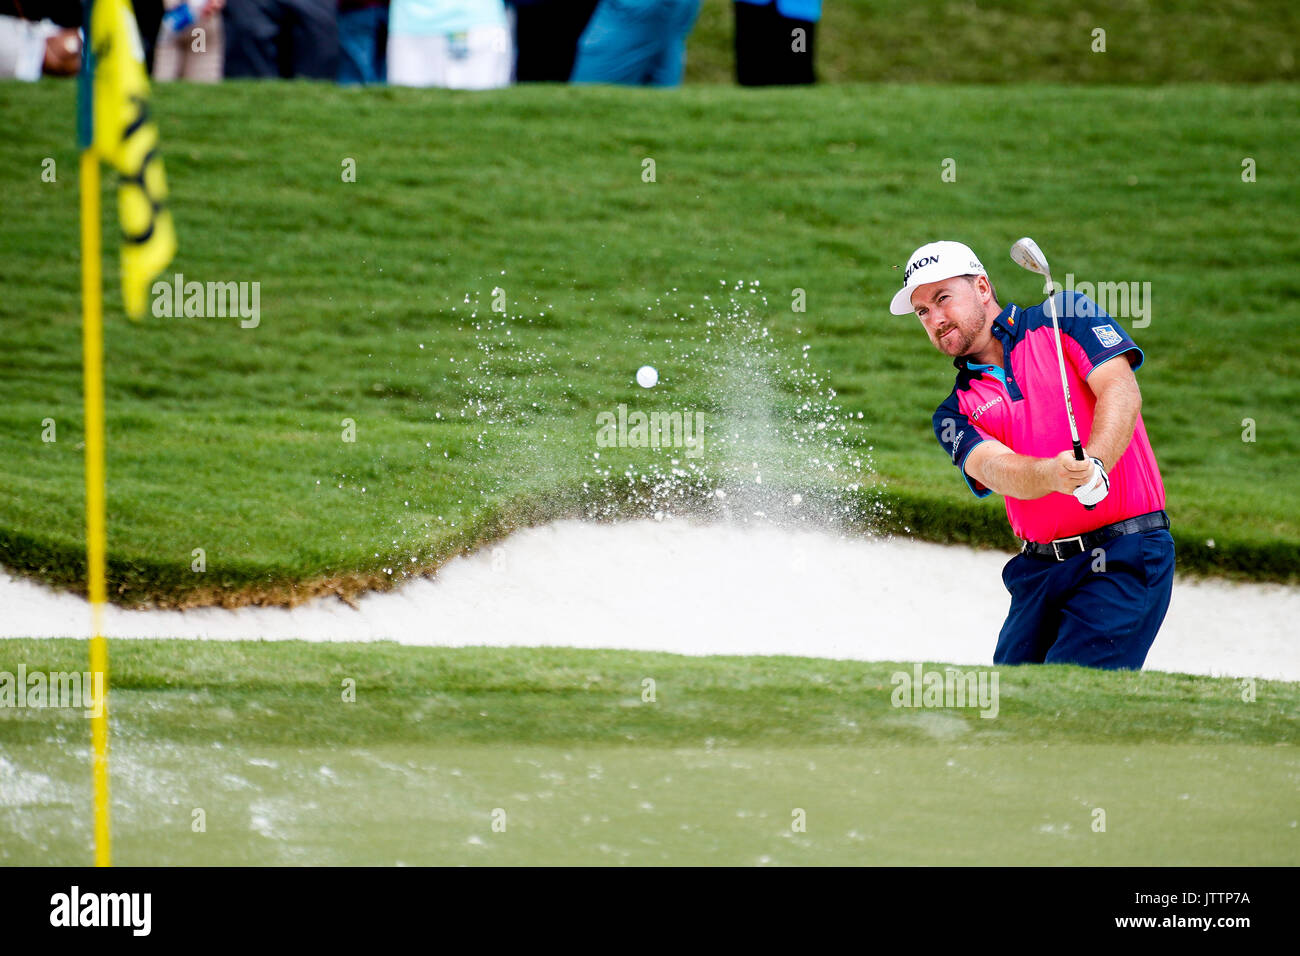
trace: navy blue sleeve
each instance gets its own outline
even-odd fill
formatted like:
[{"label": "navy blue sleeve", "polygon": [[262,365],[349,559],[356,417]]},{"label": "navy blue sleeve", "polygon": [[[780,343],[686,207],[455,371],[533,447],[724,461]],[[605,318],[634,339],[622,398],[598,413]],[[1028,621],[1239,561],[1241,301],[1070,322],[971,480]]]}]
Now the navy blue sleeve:
[{"label": "navy blue sleeve", "polygon": [[964,463],[972,449],[988,438],[961,413],[955,390],[936,411],[931,421],[936,438],[960,472],[971,492],[979,498],[989,497],[992,491],[974,480],[964,471]]},{"label": "navy blue sleeve", "polygon": [[[1063,349],[1076,366],[1083,378],[1087,378],[1096,367],[1121,354],[1130,353],[1129,360],[1134,370],[1140,367],[1144,360],[1143,354],[1125,329],[1092,299],[1075,291],[1056,294],[1052,299],[1056,305],[1063,338]],[[1072,339],[1077,348],[1071,348],[1069,343]]]}]

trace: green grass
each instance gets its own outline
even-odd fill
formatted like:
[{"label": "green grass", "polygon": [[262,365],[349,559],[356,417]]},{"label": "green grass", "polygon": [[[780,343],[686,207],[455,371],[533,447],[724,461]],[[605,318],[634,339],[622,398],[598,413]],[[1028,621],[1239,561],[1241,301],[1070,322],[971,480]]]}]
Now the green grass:
[{"label": "green grass", "polygon": [[[155,92],[181,247],[173,269],[193,280],[261,282],[261,326],[242,330],[234,319],[158,318],[127,324],[114,281],[106,284],[110,593],[118,602],[284,600],[321,588],[384,585],[527,520],[624,509],[630,486],[653,506],[686,500],[682,487],[751,480],[757,459],[770,489],[824,492],[856,526],[1005,548],[1013,543],[999,499],[975,502],[935,442],[928,419],[953,380],[914,322],[887,315],[899,263],[922,239],[962,237],[989,263],[1003,301],[1036,302],[1037,282],[1004,256],[1014,237],[1035,235],[1062,275],[1153,283],[1151,327],[1139,330],[1145,419],[1164,474],[1183,569],[1294,581],[1300,564],[1300,355],[1293,346],[1300,294],[1293,212],[1300,204],[1292,154],[1300,102],[1295,86],[1120,88],[848,86],[762,93],[712,86],[669,92],[533,87],[477,96],[421,91],[230,83],[214,89],[172,85]],[[0,337],[0,563],[59,585],[79,586],[84,575],[77,199],[71,84],[0,84],[0,109],[12,134],[0,140]],[[651,488],[681,451],[596,448],[594,416],[623,402],[644,410],[695,409],[710,415],[705,452],[669,490]],[[634,385],[633,370],[650,361],[663,376],[652,394]],[[115,249],[112,193],[105,191],[110,273]],[[488,310],[495,286],[506,289],[507,315]],[[1241,182],[1245,156],[1258,162],[1258,183]],[[40,181],[44,157],[57,160],[57,183]],[[940,181],[944,158],[957,159],[957,182]],[[43,419],[56,419],[58,442],[41,442]],[[794,288],[807,291],[807,313],[790,311]],[[207,573],[190,571],[194,548],[206,550]],[[1243,418],[1257,421],[1257,442],[1242,442]],[[356,160],[357,182],[341,182],[343,159]],[[641,181],[644,158],[656,160],[657,183]],[[357,442],[341,441],[343,419],[356,421]]]},{"label": "green grass", "polygon": [[[197,743],[339,746],[354,740],[399,743],[635,744],[639,746],[742,745],[880,746],[913,744],[931,739],[931,711],[900,711],[891,705],[890,675],[905,665],[781,657],[690,657],[658,653],[516,648],[422,648],[388,644],[126,640],[112,643],[113,716],[125,723],[124,734]],[[1061,742],[1074,744],[1229,743],[1266,746],[1296,741],[1300,685],[1260,680],[1254,706],[1241,705],[1241,679],[1195,677],[1157,672],[1107,672],[1063,666],[1000,668],[1001,707],[994,720],[962,712],[958,734],[968,744]],[[84,640],[21,640],[0,641],[0,669],[15,673],[20,662],[31,672],[86,670]],[[69,733],[84,725],[79,715],[54,710],[25,712],[3,709],[6,742],[38,742],[47,738],[53,721]],[[642,681],[655,679],[658,706],[642,706]],[[342,680],[356,681],[356,704],[341,704]]]},{"label": "green grass", "polygon": [[[1300,12],[1284,0],[1240,0],[1211,4],[1182,0],[1101,0],[1081,4],[1067,0],[1043,0],[1030,4],[1007,0],[920,2],[913,0],[826,0],[815,36],[818,73],[824,82],[1020,83],[1024,82],[1158,84],[1185,82],[1256,82],[1300,79]],[[703,0],[699,19],[688,43],[687,82],[734,82],[734,20],[731,0]],[[1095,28],[1105,29],[1105,52],[1093,52]]]},{"label": "green grass", "polygon": [[[998,669],[998,715],[986,720],[976,709],[894,708],[894,674],[913,665],[777,657],[737,658],[560,649],[447,649],[290,642],[120,641],[112,646],[111,720],[116,861],[123,864],[405,863],[782,863],[1218,865],[1288,864],[1294,860],[1298,684],[1260,680],[1246,703],[1241,680],[1047,666]],[[0,708],[0,862],[79,864],[89,855],[88,722],[77,711]],[[0,671],[84,671],[84,641],[0,641]],[[790,829],[796,808],[808,814],[805,834]],[[505,833],[490,828],[498,807],[508,815]],[[206,831],[193,830],[195,808],[204,810]],[[1098,808],[1106,813],[1106,832],[1092,830]],[[348,679],[355,681],[355,703],[341,699]],[[642,699],[647,677],[654,681],[654,701]]]}]

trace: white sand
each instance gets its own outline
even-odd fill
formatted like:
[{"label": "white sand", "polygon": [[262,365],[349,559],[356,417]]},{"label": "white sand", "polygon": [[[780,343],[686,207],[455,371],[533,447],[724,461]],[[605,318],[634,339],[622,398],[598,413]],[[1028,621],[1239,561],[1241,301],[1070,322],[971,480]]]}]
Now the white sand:
[{"label": "white sand", "polygon": [[[127,611],[111,608],[106,631],[113,637],[346,640],[390,639],[417,645],[567,646],[658,650],[690,654],[787,654],[863,660],[930,660],[988,665],[1009,600],[999,577],[1007,554],[901,540],[879,541],[773,526],[706,525],[674,519],[601,525],[572,521],[521,531],[487,552],[452,561],[433,579],[420,579],[392,592],[366,595],[355,610],[334,598],[318,599],[295,609],[267,608]],[[1170,612],[1146,664],[1151,670],[1300,680],[1300,588],[1178,579]],[[85,600],[0,573],[0,637],[86,636],[90,614]]]}]

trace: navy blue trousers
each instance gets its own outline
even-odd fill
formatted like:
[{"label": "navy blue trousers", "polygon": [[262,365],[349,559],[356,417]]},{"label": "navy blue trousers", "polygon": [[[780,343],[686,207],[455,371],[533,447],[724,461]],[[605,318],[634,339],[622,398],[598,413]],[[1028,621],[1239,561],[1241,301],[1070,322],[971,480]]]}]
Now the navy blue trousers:
[{"label": "navy blue trousers", "polygon": [[1175,558],[1173,539],[1167,530],[1153,530],[1120,536],[1095,551],[1085,552],[1062,562],[1019,553],[1005,565],[1002,576],[1012,600],[994,655],[994,664],[1055,663],[1110,669],[1140,669],[1168,610],[1173,582]]},{"label": "navy blue trousers", "polygon": [[224,73],[227,78],[282,78],[302,77],[335,81],[338,71],[339,50],[337,0],[228,0],[224,10],[226,37]]}]

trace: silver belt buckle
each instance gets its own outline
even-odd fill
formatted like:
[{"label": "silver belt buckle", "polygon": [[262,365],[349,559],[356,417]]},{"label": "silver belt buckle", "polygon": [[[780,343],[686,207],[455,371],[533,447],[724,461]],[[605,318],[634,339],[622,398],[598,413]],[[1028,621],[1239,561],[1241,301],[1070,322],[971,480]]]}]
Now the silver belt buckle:
[{"label": "silver belt buckle", "polygon": [[1075,536],[1052,540],[1051,544],[1056,558],[1057,562],[1067,560],[1061,556],[1058,546],[1059,543],[1078,540],[1080,548],[1080,553],[1083,553],[1085,549],[1081,534]]}]

